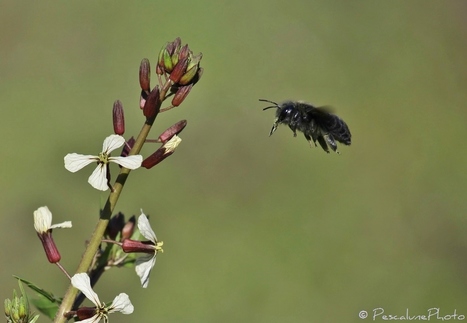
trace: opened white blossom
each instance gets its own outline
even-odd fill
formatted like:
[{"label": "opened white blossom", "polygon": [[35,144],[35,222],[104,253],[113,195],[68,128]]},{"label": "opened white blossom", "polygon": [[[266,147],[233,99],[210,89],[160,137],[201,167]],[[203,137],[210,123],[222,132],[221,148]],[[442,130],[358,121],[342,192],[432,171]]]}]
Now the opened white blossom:
[{"label": "opened white blossom", "polygon": [[142,287],[145,288],[148,286],[149,278],[150,273],[155,264],[157,254],[159,251],[163,252],[162,245],[163,247],[163,241],[157,241],[157,238],[149,223],[148,219],[145,214],[142,212],[138,219],[138,227],[140,232],[148,241],[140,241],[129,239],[122,240],[122,250],[126,253],[144,253],[146,254],[136,259],[135,264],[135,270],[141,281]]},{"label": "opened white blossom", "polygon": [[57,224],[52,225],[52,214],[50,210],[49,210],[47,206],[43,206],[34,211],[33,216],[34,214],[34,227],[38,234],[43,234],[55,228],[72,228],[72,221],[67,221]]},{"label": "opened white blossom", "polygon": [[147,254],[140,257],[136,259],[135,271],[140,278],[141,283],[143,288],[147,288],[149,281],[149,276],[151,271],[155,264],[158,251],[164,252],[162,248],[164,242],[158,241],[155,233],[151,227],[148,219],[141,209],[141,214],[138,219],[138,228],[140,232],[146,239],[150,240],[153,244],[154,254]]},{"label": "opened white blossom", "polygon": [[[108,314],[116,312],[120,312],[123,314],[130,314],[134,312],[134,307],[131,302],[127,294],[121,292],[118,296],[117,295],[111,304],[112,305],[106,306],[104,302],[100,302],[98,295],[94,292],[91,286],[89,276],[85,273],[78,273],[71,278],[71,282],[73,286],[81,291],[96,307],[95,312],[93,316],[79,321],[79,322],[90,323],[99,322],[102,318],[106,323],[108,320]],[[81,318],[79,314],[80,313],[80,309],[77,310],[77,315]]]},{"label": "opened white blossom", "polygon": [[109,162],[114,162],[126,168],[133,170],[140,167],[143,159],[141,155],[134,155],[123,157],[124,156],[111,157],[110,153],[114,150],[124,145],[125,140],[122,136],[114,134],[109,136],[104,140],[102,152],[98,156],[88,155],[84,155],[75,153],[67,154],[64,158],[65,168],[71,172],[75,172],[96,161],[98,165],[87,181],[96,189],[104,191],[108,189],[108,180],[107,175]]}]

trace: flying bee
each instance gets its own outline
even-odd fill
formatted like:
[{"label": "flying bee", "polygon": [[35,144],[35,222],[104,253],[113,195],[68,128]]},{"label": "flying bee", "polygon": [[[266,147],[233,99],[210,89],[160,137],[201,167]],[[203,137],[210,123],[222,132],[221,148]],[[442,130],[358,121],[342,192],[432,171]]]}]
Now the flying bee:
[{"label": "flying bee", "polygon": [[280,104],[275,102],[263,99],[259,99],[259,101],[268,102],[274,105],[267,107],[262,111],[272,108],[277,108],[276,117],[269,135],[270,136],[275,132],[279,124],[286,124],[293,132],[295,138],[297,135],[297,131],[303,132],[305,137],[311,145],[317,146],[316,140],[324,150],[329,154],[329,147],[338,154],[336,140],[341,143],[347,145],[351,145],[351,133],[346,123],[339,117],[331,113],[329,107],[314,107],[313,105],[299,101],[286,101]]}]

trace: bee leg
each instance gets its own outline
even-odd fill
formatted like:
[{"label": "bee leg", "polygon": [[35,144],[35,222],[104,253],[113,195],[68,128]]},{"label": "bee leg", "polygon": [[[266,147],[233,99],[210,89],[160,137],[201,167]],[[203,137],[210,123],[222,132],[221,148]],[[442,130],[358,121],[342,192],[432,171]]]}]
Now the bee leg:
[{"label": "bee leg", "polygon": [[297,136],[296,131],[296,126],[289,124],[289,127],[293,132],[295,138]]},{"label": "bee leg", "polygon": [[305,133],[304,135],[308,142],[309,142],[310,146],[310,148],[313,148],[313,146],[316,147],[316,143],[309,135]]},{"label": "bee leg", "polygon": [[278,125],[278,124],[277,122],[274,122],[269,134],[270,137],[276,130]]},{"label": "bee leg", "polygon": [[320,134],[317,138],[318,141],[320,145],[323,149],[324,151],[328,153],[330,152],[327,144],[323,136],[321,135]]},{"label": "bee leg", "polygon": [[341,153],[338,151],[337,150],[337,145],[332,134],[328,134],[324,136],[324,137],[328,145],[329,146],[330,146],[333,151],[339,154]]}]

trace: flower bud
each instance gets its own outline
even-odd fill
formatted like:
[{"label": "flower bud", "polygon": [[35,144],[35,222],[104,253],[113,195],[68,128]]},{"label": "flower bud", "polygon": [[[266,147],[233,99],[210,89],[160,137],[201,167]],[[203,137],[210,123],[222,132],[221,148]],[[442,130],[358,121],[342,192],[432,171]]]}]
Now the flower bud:
[{"label": "flower bud", "polygon": [[133,234],[135,229],[136,219],[137,218],[133,215],[124,226],[122,230],[121,241],[123,241],[130,238]]},{"label": "flower bud", "polygon": [[133,136],[124,144],[122,151],[120,155],[121,157],[125,157],[128,156],[130,151],[133,147],[135,143],[135,140]]},{"label": "flower bud", "polygon": [[155,252],[154,243],[150,241],[140,241],[129,239],[125,239],[122,243],[122,250],[126,253],[140,252],[145,253],[154,254]]},{"label": "flower bud", "polygon": [[113,121],[114,133],[119,135],[123,135],[125,131],[124,113],[123,106],[120,100],[116,100],[114,103],[113,108],[113,114],[112,112],[113,117]]},{"label": "flower bud", "polygon": [[171,58],[170,54],[166,48],[161,51],[161,54],[159,58],[159,64],[162,69],[166,72],[169,73],[172,71],[173,67],[172,59]]},{"label": "flower bud", "polygon": [[159,142],[165,143],[169,140],[175,135],[177,135],[185,128],[187,124],[187,120],[181,120],[164,131],[158,138]]},{"label": "flower bud", "polygon": [[173,135],[171,139],[168,141],[161,147],[155,152],[144,160],[143,161],[141,166],[145,167],[145,168],[149,169],[160,163],[162,161],[171,155],[172,155],[177,146],[181,143],[181,138],[176,135]]},{"label": "flower bud", "polygon": [[180,79],[183,77],[187,70],[187,68],[189,64],[189,60],[188,58],[184,58],[180,60],[179,60],[177,64],[174,68],[172,72],[170,74],[170,80],[171,80],[175,83],[179,83]]},{"label": "flower bud", "polygon": [[[18,310],[18,316],[21,317],[27,317],[29,313],[28,312],[28,305],[21,301],[21,299],[20,300]],[[24,297],[20,297],[22,298]]]},{"label": "flower bud", "polygon": [[178,60],[184,59],[189,57],[193,54],[192,53],[189,49],[188,44],[185,44],[180,50],[180,51],[177,56],[178,56]]},{"label": "flower bud", "polygon": [[193,86],[193,84],[188,84],[190,85],[179,87],[174,96],[171,102],[172,104],[172,106],[176,107],[180,105],[183,102],[190,92]]},{"label": "flower bud", "polygon": [[161,104],[159,88],[157,85],[149,94],[148,98],[147,99],[143,108],[143,112],[144,116],[148,119],[152,119],[156,117],[159,112]]},{"label": "flower bud", "polygon": [[87,319],[89,319],[96,315],[97,311],[98,310],[94,307],[81,307],[77,309],[76,314],[76,315],[80,321]]},{"label": "flower bud", "polygon": [[182,38],[178,37],[172,42],[167,43],[167,47],[166,47],[170,55],[171,56],[178,55],[179,52],[181,47],[181,39]]},{"label": "flower bud", "polygon": [[150,92],[147,92],[143,90],[142,89],[140,96],[140,108],[141,110],[144,109],[144,104],[145,106],[149,93]]},{"label": "flower bud", "polygon": [[156,65],[156,74],[161,75],[163,75],[165,71],[164,71],[163,67],[160,66],[159,63]]},{"label": "flower bud", "polygon": [[159,69],[155,69],[159,75],[162,75],[164,72],[171,73],[174,67],[178,62],[179,59],[178,54],[180,50],[181,42],[181,38],[177,38],[172,42],[170,42],[160,51],[158,59],[158,65]]},{"label": "flower bud", "polygon": [[190,83],[195,77],[197,74],[199,68],[199,64],[202,57],[202,56],[201,52],[196,56],[192,57],[182,77],[181,76],[179,80],[180,81],[176,82],[182,85],[186,85]]},{"label": "flower bud", "polygon": [[15,290],[13,290],[13,296],[12,300],[8,299],[5,299],[4,304],[4,311],[7,322],[35,322],[39,319],[39,315],[35,315],[30,312],[30,307],[27,295],[25,294],[20,279],[19,284],[21,292],[21,296],[18,296]]},{"label": "flower bud", "polygon": [[145,91],[149,92],[150,90],[150,64],[149,59],[145,58],[141,61],[140,65],[139,74],[139,79],[140,85],[142,90]]},{"label": "flower bud", "polygon": [[48,231],[44,233],[37,233],[38,236],[41,241],[48,260],[51,263],[56,263],[60,261],[61,257],[61,256],[56,245],[53,240],[51,230]]},{"label": "flower bud", "polygon": [[125,221],[123,213],[120,212],[118,213],[112,217],[108,223],[106,230],[106,236],[110,238],[111,240],[115,240],[119,232],[120,233],[121,232],[123,228],[125,223],[123,222]]},{"label": "flower bud", "polygon": [[150,169],[158,164],[166,158],[172,154],[173,153],[166,154],[166,149],[162,147],[158,149],[151,155],[144,160],[143,161],[141,166],[147,168],[145,169]]}]

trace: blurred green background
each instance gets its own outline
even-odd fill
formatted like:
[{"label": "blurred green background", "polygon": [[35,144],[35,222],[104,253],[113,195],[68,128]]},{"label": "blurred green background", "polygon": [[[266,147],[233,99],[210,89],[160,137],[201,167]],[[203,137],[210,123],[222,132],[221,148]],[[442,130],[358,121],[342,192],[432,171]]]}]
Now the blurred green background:
[{"label": "blurred green background", "polygon": [[[467,314],[467,226],[466,209],[467,156],[463,139],[467,136],[467,44],[466,1],[236,1],[46,2],[1,2],[0,94],[2,146],[1,205],[0,298],[10,297],[17,285],[13,273],[62,295],[68,283],[58,269],[48,263],[33,227],[33,211],[44,204],[51,208],[56,223],[72,219],[73,229],[53,232],[62,254],[62,264],[73,273],[107,195],[96,191],[87,182],[92,166],[72,175],[63,168],[63,158],[68,152],[99,153],[104,138],[112,133],[111,110],[114,100],[120,99],[125,107],[128,137],[139,132],[143,119],[139,105],[138,67],[145,56],[154,64],[161,47],[178,36],[196,52],[203,52],[204,75],[181,107],[159,116],[152,133],[154,137],[179,119],[189,120],[176,153],[154,169],[133,171],[116,208],[129,216],[143,208],[164,245],[165,254],[160,254],[147,289],[142,289],[133,269],[115,269],[105,274],[95,290],[107,302],[120,292],[128,292],[136,310],[131,316],[112,315],[111,322],[362,322],[358,313],[365,309],[371,317],[377,307],[392,315],[426,315],[430,308],[440,308],[440,315]],[[324,153],[320,148],[310,149],[305,139],[282,125],[271,138],[267,137],[274,118],[274,111],[263,112],[259,97],[281,102],[286,99],[304,100],[319,105],[332,105],[352,130],[352,147],[340,146],[341,155]],[[157,146],[145,147],[143,154],[148,156]]]}]

